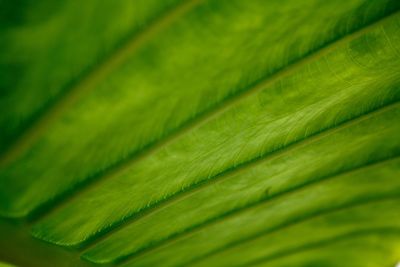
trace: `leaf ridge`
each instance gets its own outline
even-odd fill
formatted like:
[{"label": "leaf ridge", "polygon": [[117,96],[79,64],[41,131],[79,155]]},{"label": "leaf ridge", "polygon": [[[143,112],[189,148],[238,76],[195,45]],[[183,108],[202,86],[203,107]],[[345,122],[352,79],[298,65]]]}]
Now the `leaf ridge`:
[{"label": "leaf ridge", "polygon": [[[400,12],[396,11],[365,26],[329,42],[296,60],[270,75],[263,77],[237,93],[229,96],[216,105],[198,114],[179,127],[173,130],[160,139],[154,142],[149,144],[138,151],[136,151],[102,171],[93,175],[93,176],[83,182],[79,183],[64,193],[45,203],[44,203],[31,213],[30,220],[35,221],[39,219],[43,216],[51,213],[60,208],[74,198],[105,180],[110,178],[123,172],[134,162],[141,159],[154,152],[188,132],[200,126],[224,113],[228,109],[248,96],[254,94],[284,77],[288,76],[303,66],[327,54],[341,45],[360,36],[388,20]],[[146,207],[146,209],[156,205],[156,204]]]},{"label": "leaf ridge", "polygon": [[[385,106],[353,118],[340,124],[323,130],[312,135],[294,142],[274,151],[263,154],[258,157],[237,165],[205,180],[183,189],[175,194],[165,199],[128,216],[103,231],[98,232],[90,238],[85,241],[82,245],[85,251],[87,251],[114,233],[123,229],[129,225],[134,223],[138,220],[150,215],[158,210],[162,209],[179,201],[184,198],[208,187],[215,183],[217,183],[229,178],[233,173],[250,168],[262,163],[263,161],[278,158],[283,156],[286,154],[318,141],[339,131],[378,115],[399,106],[399,101]],[[267,199],[261,199],[263,200],[251,203],[237,209],[240,210],[259,204]],[[286,190],[276,195],[270,196],[268,200],[290,191]],[[218,220],[223,214],[200,224],[201,225],[205,224],[209,221]],[[344,171],[339,171],[328,176],[341,174]],[[236,210],[232,210],[226,213],[232,214]],[[188,229],[192,229],[196,225]],[[159,241],[162,242],[166,239]]]},{"label": "leaf ridge", "polygon": [[[304,189],[310,186],[315,185],[328,180],[334,179],[339,176],[359,171],[395,160],[399,158],[398,156],[372,161],[360,166],[337,172],[330,175],[319,177],[313,180],[283,191],[271,196],[268,196],[257,201],[226,212],[218,216],[201,223],[193,226],[157,242],[152,243],[132,253],[116,258],[114,263],[120,263],[135,259],[153,251],[169,245],[174,242],[186,237],[212,225],[234,216],[272,200],[286,196],[288,194],[294,193],[299,190]],[[231,245],[221,248],[214,252],[207,253],[207,256],[214,254],[236,245],[236,242]],[[84,255],[95,245],[92,245],[82,252],[81,257],[89,261],[91,260]],[[250,240],[260,236],[260,232],[248,239]],[[267,233],[275,232],[274,227]],[[334,211],[339,207],[333,207]],[[343,206],[347,208],[348,203]],[[390,195],[388,196],[391,198],[394,196]]]},{"label": "leaf ridge", "polygon": [[[313,213],[304,217],[296,218],[290,221],[267,230],[262,231],[250,236],[236,241],[226,245],[220,248],[193,259],[185,263],[185,266],[192,264],[208,257],[214,255],[223,251],[242,244],[246,242],[251,241],[265,235],[271,234],[282,230],[288,227],[290,227],[316,218],[322,216],[339,211],[363,205],[370,204],[381,201],[399,199],[399,195],[394,193],[385,195],[367,198],[356,200],[349,203],[327,209]],[[376,164],[383,163],[390,160],[385,160]],[[400,157],[389,159],[392,160],[397,159]],[[367,166],[369,167],[373,165]]]},{"label": "leaf ridge", "polygon": [[238,266],[254,266],[257,264],[264,263],[272,261],[288,256],[299,253],[316,248],[321,247],[327,246],[334,243],[347,240],[351,238],[354,238],[366,236],[370,234],[382,234],[387,235],[391,234],[400,235],[400,228],[396,227],[374,227],[369,229],[357,230],[349,233],[343,234],[327,239],[309,243],[310,244],[305,244],[294,248],[285,250],[274,254],[270,256],[252,261],[247,264]]}]

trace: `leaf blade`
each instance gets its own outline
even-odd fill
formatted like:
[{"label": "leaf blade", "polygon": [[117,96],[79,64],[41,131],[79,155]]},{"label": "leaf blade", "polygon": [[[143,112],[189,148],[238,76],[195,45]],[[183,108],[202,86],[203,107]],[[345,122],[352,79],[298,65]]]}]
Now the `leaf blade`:
[{"label": "leaf blade", "polygon": [[[267,88],[255,95],[251,95],[228,112],[179,139],[175,142],[165,146],[161,150],[138,162],[123,173],[116,175],[81,195],[37,224],[34,229],[35,235],[48,241],[67,246],[76,246],[88,239],[94,234],[104,231],[114,224],[118,225],[124,218],[129,217],[161,199],[169,197],[184,188],[206,181],[231,167],[272,152],[327,128],[375,108],[398,100],[397,77],[391,64],[385,69],[386,62],[390,61],[394,65],[398,64],[397,56],[390,46],[384,43],[387,39],[376,37],[383,35],[379,25],[370,32],[335,50],[312,65],[308,65],[295,74]],[[389,55],[370,62],[371,50],[363,51],[358,58],[361,62],[368,62],[373,68],[360,68],[348,54],[347,48],[361,46],[372,39],[376,42],[374,48],[381,47],[380,52]],[[343,75],[347,79],[331,79],[331,62],[339,59],[346,63],[347,69],[338,64],[335,70],[339,75]],[[318,79],[321,90],[315,90],[313,78]],[[299,85],[295,82],[299,79],[309,81]],[[54,230],[44,234],[39,228]],[[95,217],[100,220],[92,224],[90,217]],[[389,29],[392,21],[397,19],[397,15],[387,23]],[[134,188],[135,195],[131,194],[130,188]],[[102,210],[96,210],[96,206],[101,206]],[[383,76],[387,83],[382,83]],[[393,111],[397,115],[397,107]]]}]

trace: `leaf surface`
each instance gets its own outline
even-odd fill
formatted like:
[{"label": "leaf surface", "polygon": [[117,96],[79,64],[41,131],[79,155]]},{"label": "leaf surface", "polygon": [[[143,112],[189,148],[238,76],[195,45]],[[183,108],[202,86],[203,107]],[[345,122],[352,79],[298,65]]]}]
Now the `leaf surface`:
[{"label": "leaf surface", "polygon": [[[398,1],[335,0],[331,1],[307,0],[262,1],[222,0],[114,1],[108,2],[86,1],[37,2],[25,0],[19,9],[16,4],[0,2],[4,15],[0,21],[1,45],[0,70],[0,233],[6,237],[0,244],[0,259],[27,266],[95,266],[100,264],[124,266],[377,266],[394,266],[399,247],[400,151],[400,17]],[[372,252],[361,258],[358,254],[363,250]],[[26,257],[17,256],[26,250]]]}]

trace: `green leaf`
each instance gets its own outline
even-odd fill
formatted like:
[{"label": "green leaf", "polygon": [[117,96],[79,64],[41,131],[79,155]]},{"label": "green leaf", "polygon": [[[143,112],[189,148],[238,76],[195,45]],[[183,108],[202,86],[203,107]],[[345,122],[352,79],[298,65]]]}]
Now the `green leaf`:
[{"label": "green leaf", "polygon": [[90,266],[101,264],[128,266],[372,266],[394,266],[400,254],[400,219],[398,211],[400,196],[400,73],[400,3],[394,0],[370,1],[225,0],[113,1],[63,1],[59,3],[24,0],[20,4],[1,1],[0,39],[2,51],[0,55],[0,217],[0,234],[5,236],[0,244],[0,259],[24,266]]}]

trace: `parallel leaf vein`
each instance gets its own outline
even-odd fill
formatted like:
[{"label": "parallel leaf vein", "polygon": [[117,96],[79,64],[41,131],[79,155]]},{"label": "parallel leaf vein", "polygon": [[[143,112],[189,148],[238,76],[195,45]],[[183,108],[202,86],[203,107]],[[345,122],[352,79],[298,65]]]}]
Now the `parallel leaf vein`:
[{"label": "parallel leaf vein", "polygon": [[[228,97],[215,106],[208,109],[200,113],[176,129],[166,134],[163,138],[148,145],[139,151],[136,151],[112,165],[104,171],[95,174],[91,177],[83,182],[79,183],[62,194],[38,207],[33,213],[32,219],[39,219],[44,215],[48,215],[61,208],[69,202],[80,195],[110,178],[120,174],[127,170],[134,162],[155,152],[169,143],[190,131],[217,117],[248,96],[256,93],[279,80],[291,74],[307,64],[324,56],[338,47],[360,36],[395,16],[399,12],[395,12],[347,35],[339,37],[331,41],[314,51],[290,63],[273,74],[266,76],[255,82],[250,86]],[[135,213],[136,214],[149,210],[177,195],[190,189],[191,187],[188,188],[166,197],[159,201],[149,205],[145,208]]]},{"label": "parallel leaf vein", "polygon": [[[237,165],[202,182],[194,184],[171,196],[151,207],[142,210],[127,217],[106,229],[96,233],[83,244],[85,252],[111,235],[118,231],[123,231],[127,226],[136,222],[162,209],[166,208],[199,191],[204,190],[209,186],[229,178],[234,173],[257,166],[266,160],[270,160],[285,156],[285,155],[303,147],[307,146],[346,128],[347,128],[392,109],[398,107],[399,103],[395,102],[378,109],[359,116],[335,126],[326,129],[309,137],[296,141],[286,146],[271,152],[262,155],[249,161]],[[197,225],[195,225],[175,235],[168,237],[143,248],[146,250],[159,245],[179,236],[190,233],[194,229],[206,227],[209,223],[215,223],[229,215],[230,216],[271,199],[290,192],[293,190],[299,189],[309,184],[309,183],[302,185],[269,197],[260,201],[250,203],[242,207],[235,209]],[[315,182],[341,173],[340,171],[330,175],[329,177],[322,177],[319,179],[314,179]],[[132,253],[134,254],[141,252],[142,250]]]}]

